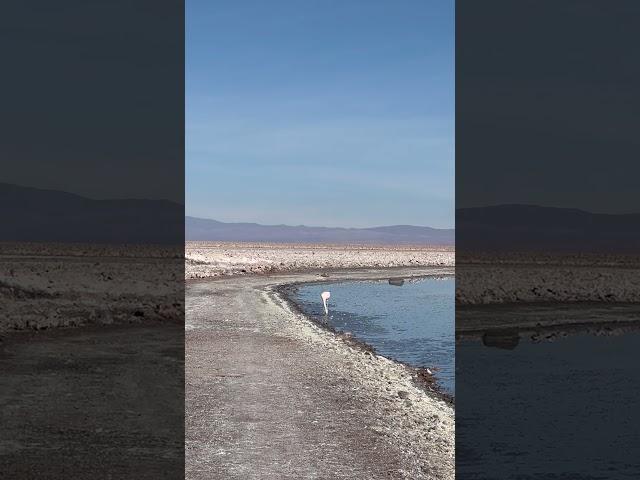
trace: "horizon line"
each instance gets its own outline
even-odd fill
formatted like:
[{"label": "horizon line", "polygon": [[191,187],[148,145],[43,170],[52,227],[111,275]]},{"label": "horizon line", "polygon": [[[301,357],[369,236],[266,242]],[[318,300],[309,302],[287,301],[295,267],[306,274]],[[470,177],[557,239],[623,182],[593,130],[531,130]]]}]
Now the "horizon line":
[{"label": "horizon line", "polygon": [[327,226],[322,225],[290,224],[282,223],[278,224],[270,223],[261,223],[253,221],[234,221],[230,222],[217,220],[212,218],[208,218],[185,214],[185,218],[194,218],[194,219],[210,221],[226,224],[248,224],[269,227],[289,227],[296,228],[294,227],[317,228],[332,229],[355,230],[361,230],[392,227],[405,227],[426,228],[436,230],[455,230],[455,227],[434,227],[426,225],[402,224],[394,224],[380,225],[361,227]]}]

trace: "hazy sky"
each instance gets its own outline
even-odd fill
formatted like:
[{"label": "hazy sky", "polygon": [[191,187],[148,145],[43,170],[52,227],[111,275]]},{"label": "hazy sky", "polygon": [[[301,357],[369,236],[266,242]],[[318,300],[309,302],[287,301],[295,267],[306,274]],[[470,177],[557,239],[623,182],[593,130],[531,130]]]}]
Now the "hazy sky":
[{"label": "hazy sky", "polygon": [[188,0],[186,8],[186,214],[219,220],[335,226],[364,226],[406,224],[451,227],[454,223],[454,1],[399,1],[220,1]]}]

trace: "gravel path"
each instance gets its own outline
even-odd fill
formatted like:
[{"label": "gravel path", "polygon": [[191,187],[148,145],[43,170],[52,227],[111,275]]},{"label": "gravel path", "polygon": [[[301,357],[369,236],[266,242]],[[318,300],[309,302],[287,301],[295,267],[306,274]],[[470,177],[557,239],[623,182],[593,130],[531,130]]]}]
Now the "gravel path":
[{"label": "gravel path", "polygon": [[374,278],[416,275],[453,273],[449,267],[394,270],[360,270],[356,272],[330,272],[328,278],[313,273],[234,277],[188,283],[186,293],[185,371],[186,379],[186,479],[352,479],[411,478],[453,479],[454,466],[454,414],[452,405],[415,386],[411,369],[363,350],[318,327],[291,309],[273,290],[277,285],[302,281]]}]

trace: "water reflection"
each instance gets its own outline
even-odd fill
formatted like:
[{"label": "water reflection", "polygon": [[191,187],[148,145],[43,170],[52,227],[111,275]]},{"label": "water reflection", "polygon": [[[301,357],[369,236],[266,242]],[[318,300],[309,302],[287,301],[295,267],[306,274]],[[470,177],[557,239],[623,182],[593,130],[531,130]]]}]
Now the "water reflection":
[{"label": "water reflection", "polygon": [[[604,308],[575,305],[562,305],[555,314],[552,306],[540,307],[535,315],[533,306],[522,315],[519,307],[509,314],[508,308],[460,311],[456,359],[456,478],[473,479],[508,479],[531,478],[556,479],[599,479],[640,478],[640,357],[640,334],[631,321],[640,319],[638,306],[629,305],[607,316]],[[479,324],[505,326],[509,317],[512,328],[475,329]],[[603,323],[586,325],[580,318],[592,319],[599,316]],[[561,325],[557,318],[577,320],[571,325]]]}]

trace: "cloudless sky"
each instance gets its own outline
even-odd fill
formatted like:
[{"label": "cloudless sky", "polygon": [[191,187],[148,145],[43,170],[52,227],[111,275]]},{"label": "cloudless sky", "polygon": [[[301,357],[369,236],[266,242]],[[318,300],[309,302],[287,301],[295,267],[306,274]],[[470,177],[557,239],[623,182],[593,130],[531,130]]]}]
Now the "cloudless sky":
[{"label": "cloudless sky", "polygon": [[186,9],[186,214],[223,221],[356,227],[401,224],[453,227],[454,223],[454,1],[444,0],[347,0],[325,0],[223,1],[187,0]]}]

